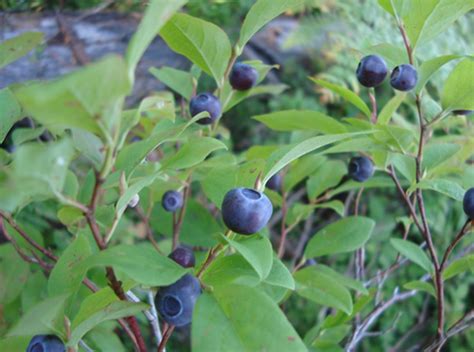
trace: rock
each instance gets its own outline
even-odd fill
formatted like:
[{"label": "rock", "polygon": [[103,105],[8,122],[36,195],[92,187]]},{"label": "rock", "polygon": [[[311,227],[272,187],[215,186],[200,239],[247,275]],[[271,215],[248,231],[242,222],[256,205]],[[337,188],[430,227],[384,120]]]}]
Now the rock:
[{"label": "rock", "polygon": [[[28,31],[42,31],[45,36],[45,44],[37,50],[1,69],[0,74],[0,89],[12,84],[39,79],[51,79],[72,72],[80,66],[82,61],[95,61],[105,55],[113,53],[124,54],[129,41],[135,31],[140,19],[139,15],[104,12],[92,14],[77,12],[65,12],[59,17],[54,13],[49,12],[37,13],[0,13],[0,42]],[[292,18],[280,17],[271,22],[251,40],[244,50],[243,59],[257,59],[270,64],[283,64],[290,57],[306,55],[303,49],[284,49],[284,42],[287,37],[298,25],[298,21]],[[133,105],[151,92],[166,88],[148,72],[149,68],[167,66],[187,70],[191,65],[186,58],[171,51],[163,40],[157,37],[149,47],[138,65],[134,89],[126,104]],[[272,70],[266,79],[270,83],[279,83],[278,71]]]}]

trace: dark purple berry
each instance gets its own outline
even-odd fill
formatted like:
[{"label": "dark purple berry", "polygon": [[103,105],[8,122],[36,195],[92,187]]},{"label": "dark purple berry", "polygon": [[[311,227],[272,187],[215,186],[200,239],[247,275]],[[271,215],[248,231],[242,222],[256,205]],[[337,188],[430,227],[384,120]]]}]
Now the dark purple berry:
[{"label": "dark purple berry", "polygon": [[65,346],[61,339],[54,335],[35,335],[31,340],[25,352],[65,352],[66,350]]},{"label": "dark purple berry", "polygon": [[206,111],[209,113],[210,117],[203,118],[197,121],[197,123],[205,125],[211,124],[220,118],[221,114],[221,103],[217,97],[210,93],[201,93],[191,99],[190,104],[190,111],[192,118],[201,112]]},{"label": "dark purple berry", "polygon": [[259,76],[257,70],[253,67],[247,64],[241,63],[236,63],[233,67],[229,79],[230,85],[236,90],[243,91],[247,90],[255,86]]},{"label": "dark purple berry", "polygon": [[169,258],[170,258],[183,267],[188,268],[194,267],[195,265],[195,257],[193,251],[189,247],[181,246],[177,247],[174,251],[173,250],[169,256]]},{"label": "dark purple berry", "polygon": [[469,116],[473,114],[474,112],[474,110],[455,110],[454,109],[453,114],[460,115]]},{"label": "dark purple berry", "polygon": [[377,55],[370,55],[363,58],[360,62],[357,68],[356,74],[359,81],[363,86],[368,87],[375,87],[381,84],[384,80],[388,72],[387,65],[383,58]]},{"label": "dark purple berry", "polygon": [[169,212],[174,212],[179,209],[183,206],[183,194],[177,191],[171,190],[166,192],[165,192],[162,198],[162,205],[165,210]]},{"label": "dark purple berry", "polygon": [[417,71],[412,65],[408,64],[403,64],[398,66],[393,70],[391,75],[390,82],[393,88],[400,91],[408,91],[413,89],[416,85],[418,80],[418,76]]},{"label": "dark purple berry", "polygon": [[247,188],[236,188],[231,190],[225,195],[222,206],[222,215],[225,225],[231,230],[237,233],[246,235],[255,233],[261,230],[268,222],[272,214],[273,210],[272,204],[266,195],[258,191]]},{"label": "dark purple berry", "polygon": [[275,191],[280,191],[281,189],[282,182],[282,178],[280,174],[275,174],[267,181],[266,186],[268,188]]},{"label": "dark purple berry", "polygon": [[350,177],[354,180],[358,182],[363,182],[369,179],[373,175],[374,171],[374,167],[372,162],[369,158],[365,157],[355,157],[350,160],[348,171]]},{"label": "dark purple berry", "polygon": [[463,201],[463,208],[465,213],[468,217],[470,219],[474,220],[474,187],[472,188],[471,188],[465,193]]},{"label": "dark purple berry", "polygon": [[155,301],[158,312],[163,319],[167,323],[178,327],[187,325],[191,323],[193,310],[196,302],[201,293],[201,289],[199,280],[190,274],[186,274],[176,282],[169,286],[160,288],[155,298]]}]

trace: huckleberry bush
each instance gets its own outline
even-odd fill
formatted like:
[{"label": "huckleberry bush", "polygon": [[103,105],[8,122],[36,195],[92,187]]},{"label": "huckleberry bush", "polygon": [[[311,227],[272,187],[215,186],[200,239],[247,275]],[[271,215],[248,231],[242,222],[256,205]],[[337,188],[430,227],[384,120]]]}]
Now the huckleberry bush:
[{"label": "huckleberry bush", "polygon": [[[299,110],[278,111],[250,118],[288,137],[285,144],[255,145],[244,153],[235,154],[223,122],[233,106],[262,93],[276,101],[285,86],[265,83],[265,77],[274,66],[258,61],[243,61],[242,53],[249,40],[269,21],[283,13],[304,8],[304,0],[257,0],[244,18],[237,41],[231,42],[226,33],[214,24],[184,13],[186,0],[151,0],[124,56],[110,55],[56,80],[20,83],[0,90],[0,254],[0,351],[113,351],[190,350],[185,337],[189,335],[191,351],[281,351],[430,350],[472,350],[474,340],[468,332],[474,321],[468,288],[472,283],[472,220],[474,216],[474,123],[474,57],[449,53],[422,61],[417,54],[426,42],[433,41],[454,22],[474,8],[473,1],[378,0],[379,5],[392,16],[393,43],[374,43],[342,54],[352,58],[355,76],[363,87],[359,93],[316,76],[310,78],[318,88],[338,94],[349,107],[350,116],[330,116],[321,111]],[[136,106],[128,107],[124,103],[134,84],[136,67],[148,45],[159,34],[173,51],[186,57],[193,64],[189,71],[160,67],[149,70],[173,92],[152,92]],[[24,55],[45,41],[40,33],[30,31],[0,44],[0,68]],[[429,83],[439,70],[450,71],[440,92]],[[198,91],[204,75],[214,81],[213,91]]]}]

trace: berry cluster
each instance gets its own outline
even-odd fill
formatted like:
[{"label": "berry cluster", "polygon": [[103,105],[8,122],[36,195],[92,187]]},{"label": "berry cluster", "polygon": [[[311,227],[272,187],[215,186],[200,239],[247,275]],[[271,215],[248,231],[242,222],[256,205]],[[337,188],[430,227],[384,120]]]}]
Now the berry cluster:
[{"label": "berry cluster", "polygon": [[[369,88],[378,86],[383,83],[388,73],[388,68],[384,59],[377,55],[368,55],[361,60],[358,66],[356,73],[359,82],[364,86]],[[409,64],[403,64],[393,68],[390,79],[390,83],[393,88],[400,91],[409,91],[416,87],[418,80],[418,74],[416,68]]]},{"label": "berry cluster", "polygon": [[[196,95],[192,98],[189,105],[190,114],[193,117],[204,111],[208,112],[210,116],[198,120],[197,123],[204,125],[214,124],[221,117],[222,111],[221,103],[217,97],[211,93],[207,92]],[[236,63],[231,70],[229,77],[229,82],[233,89],[240,91],[245,91],[250,89],[256,85],[259,77],[257,70],[253,67],[247,64],[241,63]]]}]

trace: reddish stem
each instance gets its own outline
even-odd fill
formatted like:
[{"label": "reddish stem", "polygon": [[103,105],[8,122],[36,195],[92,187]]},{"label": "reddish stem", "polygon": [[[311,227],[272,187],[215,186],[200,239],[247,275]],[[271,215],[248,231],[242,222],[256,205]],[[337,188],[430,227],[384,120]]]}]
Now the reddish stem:
[{"label": "reddish stem", "polygon": [[162,339],[158,347],[157,351],[159,352],[163,352],[169,339],[175,328],[175,326],[173,325],[167,325],[166,329],[164,330]]}]

